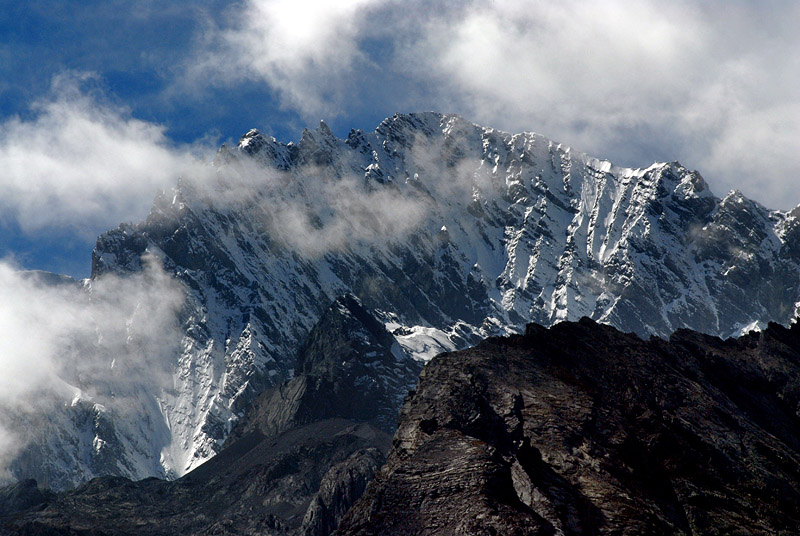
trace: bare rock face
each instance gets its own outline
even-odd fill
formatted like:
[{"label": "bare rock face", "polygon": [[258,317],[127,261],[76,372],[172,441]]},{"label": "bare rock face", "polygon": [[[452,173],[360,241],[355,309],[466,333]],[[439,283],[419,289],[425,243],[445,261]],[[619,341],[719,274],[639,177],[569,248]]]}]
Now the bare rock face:
[{"label": "bare rock face", "polygon": [[368,484],[385,460],[385,454],[373,448],[354,453],[350,458],[332,467],[323,478],[318,491],[306,512],[299,534],[303,536],[316,536],[332,534],[348,510],[364,492]]},{"label": "bare rock face", "polygon": [[416,393],[405,404],[388,462],[339,527],[340,535],[395,534],[505,534],[509,535],[642,534],[714,534],[787,535],[800,533],[800,327],[784,328],[773,323],[763,332],[728,341],[680,330],[667,341],[656,338],[646,341],[585,319],[577,323],[561,323],[549,329],[530,324],[525,335],[490,339],[469,350],[437,356],[423,371]]},{"label": "bare rock face", "polygon": [[35,480],[29,479],[8,486],[0,489],[0,517],[15,513],[16,512],[37,507],[53,497],[53,493],[40,488]]},{"label": "bare rock face", "polygon": [[[351,334],[367,334],[371,321],[358,321],[360,304],[346,296],[331,307],[317,326],[340,326],[341,330],[315,330],[298,361],[298,377],[261,395],[219,455],[177,481],[100,478],[58,496],[39,489],[30,480],[0,491],[0,534],[289,535],[371,535],[376,534],[497,535],[794,535],[800,533],[800,326],[769,325],[765,331],[726,341],[689,331],[678,331],[667,341],[655,338],[646,341],[587,319],[546,328],[531,324],[522,336],[489,339],[470,350],[439,355],[422,371],[416,391],[407,397],[385,466],[378,471],[391,442],[375,416],[364,409],[366,401],[382,400],[393,389],[351,390],[354,403],[345,416],[321,408],[325,385],[348,385],[364,363],[375,363],[376,355],[390,356],[393,342],[380,330],[347,344]],[[347,349],[369,349],[359,366]],[[340,348],[338,357],[314,350]],[[322,370],[327,383],[309,380]],[[265,401],[285,404],[281,412]]]},{"label": "bare rock face", "polygon": [[232,430],[228,438],[228,444],[253,431],[268,435],[278,433],[291,427],[335,417],[370,423],[390,435],[394,433],[397,423],[397,414],[406,394],[412,389],[422,368],[422,363],[406,355],[396,340],[354,295],[346,294],[335,300],[311,331],[299,351],[293,379],[281,385],[264,391],[248,409],[248,417]]}]

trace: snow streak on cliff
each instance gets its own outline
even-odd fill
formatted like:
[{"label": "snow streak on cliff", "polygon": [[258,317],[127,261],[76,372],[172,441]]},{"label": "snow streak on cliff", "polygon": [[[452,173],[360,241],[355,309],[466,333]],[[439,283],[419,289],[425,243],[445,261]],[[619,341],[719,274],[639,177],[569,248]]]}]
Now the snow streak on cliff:
[{"label": "snow streak on cliff", "polygon": [[[144,255],[155,255],[185,288],[180,351],[168,365],[174,370],[172,387],[141,391],[149,398],[139,419],[165,424],[170,436],[159,456],[160,475],[180,475],[214,455],[246,403],[262,389],[290,376],[297,350],[325,307],[340,295],[351,291],[386,324],[405,353],[424,360],[443,350],[462,348],[486,336],[520,331],[530,320],[545,325],[586,316],[644,336],[667,335],[680,326],[728,337],[773,320],[786,323],[794,316],[800,297],[800,225],[795,214],[769,210],[735,192],[720,200],[712,195],[702,177],[674,162],[637,169],[620,168],[531,133],[512,135],[472,124],[457,116],[426,113],[389,117],[372,134],[353,130],[345,140],[337,139],[323,123],[296,143],[283,144],[252,129],[235,148],[221,147],[205,178],[184,178],[174,191],[158,196],[147,222],[123,226],[102,235],[93,254],[93,277],[140,272]],[[113,446],[116,457],[129,456],[123,445]],[[46,455],[55,455],[46,444],[38,447]]]}]

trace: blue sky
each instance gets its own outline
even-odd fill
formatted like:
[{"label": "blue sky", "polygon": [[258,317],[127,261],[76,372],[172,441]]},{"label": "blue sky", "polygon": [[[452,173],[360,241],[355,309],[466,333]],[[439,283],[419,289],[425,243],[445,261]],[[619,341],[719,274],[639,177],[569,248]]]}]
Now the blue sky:
[{"label": "blue sky", "polygon": [[575,1],[393,1],[357,0],[342,2],[265,0],[173,2],[146,0],[0,2],[0,256],[20,267],[46,269],[83,277],[89,274],[91,248],[97,234],[122,222],[142,220],[157,189],[169,188],[189,160],[255,127],[284,141],[297,140],[302,129],[324,119],[339,136],[354,128],[369,130],[397,111],[433,110],[458,113],[475,122],[509,131],[534,131],[619,165],[646,166],[654,161],[677,160],[700,171],[719,197],[734,187],[771,208],[788,209],[800,203],[800,158],[800,44],[795,26],[800,10],[796,2],[621,2],[613,0]]}]

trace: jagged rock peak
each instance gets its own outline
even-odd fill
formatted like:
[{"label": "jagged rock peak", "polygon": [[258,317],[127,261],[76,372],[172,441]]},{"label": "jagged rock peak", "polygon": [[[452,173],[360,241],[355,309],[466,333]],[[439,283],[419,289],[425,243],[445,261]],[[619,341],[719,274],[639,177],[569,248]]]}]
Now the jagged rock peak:
[{"label": "jagged rock peak", "polygon": [[334,134],[324,120],[320,120],[319,127],[318,125],[317,131],[320,135],[328,137],[334,137]]},{"label": "jagged rock peak", "polygon": [[262,136],[261,132],[258,129],[255,128],[251,129],[241,137],[241,140],[244,140],[253,138],[258,136]]},{"label": "jagged rock peak", "polygon": [[372,360],[380,354],[387,359],[408,361],[409,359],[402,351],[384,325],[375,318],[352,293],[348,293],[335,300],[322,316],[309,335],[307,341],[298,354],[295,375],[308,374],[325,374],[338,369],[351,360]]},{"label": "jagged rock peak", "polygon": [[452,115],[450,116],[432,111],[430,112],[411,113],[405,114],[401,113],[397,113],[391,117],[384,119],[377,127],[375,131],[376,133],[389,136],[403,131],[417,131],[421,133],[431,135],[436,131],[441,129],[443,124],[448,117],[454,120],[459,116]]},{"label": "jagged rock peak", "polygon": [[[243,135],[239,140],[238,147],[241,150],[246,150],[252,154],[263,148],[268,142],[268,138],[261,133],[258,129],[253,128]],[[271,141],[275,141],[273,137]]]},{"label": "jagged rock peak", "polygon": [[293,379],[285,383],[265,391],[248,410],[248,415],[231,433],[231,438],[238,439],[256,428],[265,433],[276,433],[291,425],[306,424],[320,419],[339,418],[368,422],[390,433],[395,429],[398,410],[404,398],[414,385],[423,364],[406,355],[396,340],[375,317],[353,294],[338,297],[322,315],[299,350]]},{"label": "jagged rock peak", "polygon": [[[108,273],[129,274],[143,269],[142,256],[158,252],[165,270],[187,290],[180,318],[181,355],[163,366],[173,371],[174,389],[161,391],[142,384],[142,419],[116,422],[119,436],[169,438],[162,452],[118,451],[122,466],[138,468],[123,475],[139,478],[154,474],[152,466],[179,476],[216,454],[246,405],[266,388],[284,384],[298,367],[298,350],[332,301],[350,291],[385,326],[405,353],[428,360],[440,352],[463,348],[488,336],[519,332],[531,321],[547,325],[584,316],[644,336],[667,336],[681,326],[728,338],[773,321],[787,322],[800,311],[800,224],[795,216],[714,197],[700,175],[675,162],[634,169],[618,167],[532,133],[510,134],[476,125],[457,116],[425,112],[391,116],[371,132],[352,131],[346,140],[338,140],[321,127],[308,131],[299,144],[285,144],[251,131],[245,135],[246,146],[220,151],[209,196],[201,183],[181,197],[160,197],[147,221],[103,233],[93,253],[93,278]],[[26,472],[63,457],[64,476],[76,483],[95,475],[74,470],[89,453],[64,448],[81,430],[68,435],[49,434],[27,448]],[[337,346],[333,332],[320,331],[319,345]],[[383,348],[376,351],[375,366],[394,363]],[[319,353],[311,361],[324,368],[328,354]],[[39,475],[20,471],[18,478]]]},{"label": "jagged rock peak", "polygon": [[335,141],[339,141],[325,122],[324,120],[321,120],[318,126],[314,131],[307,128],[303,129],[300,141],[298,145],[302,146],[302,145],[314,142],[323,143],[330,143]]}]

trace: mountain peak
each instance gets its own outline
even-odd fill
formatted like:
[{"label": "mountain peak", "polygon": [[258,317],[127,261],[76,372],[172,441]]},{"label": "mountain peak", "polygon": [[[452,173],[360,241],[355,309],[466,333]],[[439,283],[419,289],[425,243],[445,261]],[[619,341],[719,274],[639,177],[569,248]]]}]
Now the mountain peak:
[{"label": "mountain peak", "polygon": [[[307,374],[326,375],[336,374],[343,368],[353,367],[357,368],[379,359],[385,361],[387,366],[398,360],[408,361],[394,338],[378,320],[366,309],[358,298],[351,293],[346,293],[335,300],[322,315],[299,352],[296,362],[295,375]],[[370,359],[364,364],[365,357]]]},{"label": "mountain peak", "polygon": [[317,131],[321,136],[328,137],[335,137],[333,133],[324,120],[320,120],[319,127],[318,125]]},{"label": "mountain peak", "polygon": [[238,144],[238,148],[248,153],[252,154],[262,149],[268,140],[258,129],[253,128],[243,135],[240,139]]},{"label": "mountain peak", "polygon": [[[644,337],[669,334],[684,326],[726,338],[768,321],[789,322],[800,306],[800,225],[762,209],[734,210],[740,203],[716,199],[700,176],[675,162],[637,169],[621,168],[533,134],[510,134],[476,125],[457,116],[426,112],[393,115],[371,132],[354,131],[341,141],[324,125],[305,131],[299,143],[283,144],[252,129],[243,136],[239,150],[226,150],[215,164],[220,182],[226,180],[225,165],[254,175],[233,204],[212,196],[165,197],[153,206],[152,219],[106,232],[97,240],[93,275],[138,273],[148,251],[163,252],[163,267],[187,292],[180,318],[181,354],[164,366],[174,373],[174,390],[162,391],[140,384],[139,418],[114,423],[120,438],[151,434],[142,442],[166,446],[154,453],[134,443],[119,454],[120,474],[137,478],[163,473],[181,475],[215,454],[245,407],[261,391],[300,375],[320,381],[333,375],[349,386],[381,369],[394,381],[376,389],[399,396],[408,386],[403,379],[416,361],[461,348],[489,336],[520,332],[529,321],[545,325],[586,317]],[[62,459],[62,482],[96,476],[81,465],[88,453],[65,447],[84,432],[75,426],[71,436],[53,434],[27,446],[16,476],[42,478],[41,468],[51,459]],[[374,383],[366,380],[357,387],[369,393]],[[261,181],[264,173],[287,180]],[[105,406],[120,405],[115,399],[103,399]]]}]

